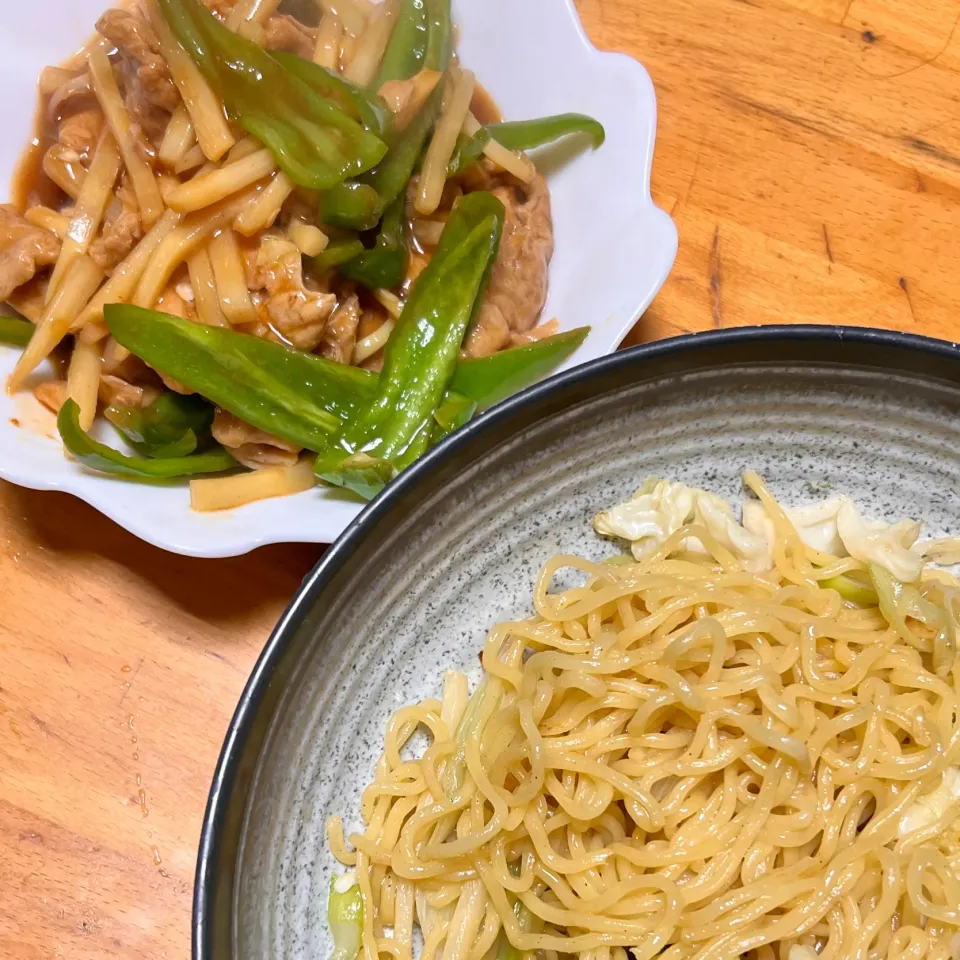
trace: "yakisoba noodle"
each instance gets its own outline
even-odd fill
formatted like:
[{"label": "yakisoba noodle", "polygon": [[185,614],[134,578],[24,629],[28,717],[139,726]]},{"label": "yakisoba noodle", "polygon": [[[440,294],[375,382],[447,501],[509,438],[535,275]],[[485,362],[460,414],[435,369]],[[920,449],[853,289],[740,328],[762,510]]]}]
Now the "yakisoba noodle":
[{"label": "yakisoba noodle", "polygon": [[[960,593],[953,577],[930,569],[914,586],[893,585],[895,612],[846,601],[825,580],[872,590],[865,563],[809,549],[757,479],[753,481],[775,529],[774,570],[753,574],[703,526],[684,526],[642,561],[600,565],[570,555],[552,558],[536,582],[534,619],[495,626],[483,647],[484,682],[468,702],[466,678],[448,673],[442,698],[398,710],[387,727],[383,757],[361,799],[364,830],[345,843],[339,818],[327,830],[334,855],[355,869],[363,906],[362,955],[468,960],[513,954],[605,960],[668,958],[783,960],[958,957],[960,919],[960,717],[955,636]],[[558,594],[549,590],[559,571],[572,568],[588,577],[587,585]],[[420,759],[407,759],[409,740],[419,728],[431,739]],[[691,536],[701,541],[703,554],[685,548]],[[918,619],[933,611],[941,618],[935,627]]]}]

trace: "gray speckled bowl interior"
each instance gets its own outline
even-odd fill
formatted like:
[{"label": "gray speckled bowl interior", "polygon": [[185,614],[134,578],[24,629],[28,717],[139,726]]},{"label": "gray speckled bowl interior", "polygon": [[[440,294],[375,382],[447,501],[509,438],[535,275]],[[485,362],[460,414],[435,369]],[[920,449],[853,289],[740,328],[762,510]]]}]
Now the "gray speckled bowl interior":
[{"label": "gray speckled bowl interior", "polygon": [[561,551],[598,558],[618,549],[593,535],[591,515],[631,494],[651,473],[703,486],[739,502],[742,471],[755,468],[783,501],[792,505],[826,497],[828,491],[850,494],[875,518],[921,517],[930,533],[960,533],[960,388],[919,374],[798,360],[788,345],[773,350],[780,362],[736,363],[737,351],[727,351],[725,364],[706,358],[699,369],[660,376],[648,358],[572,385],[532,413],[501,416],[500,434],[477,444],[490,447],[474,459],[451,452],[381,515],[370,518],[335,562],[338,570],[285,624],[285,663],[253,682],[263,696],[247,713],[256,719],[226,753],[252,738],[259,742],[228,791],[221,783],[206,831],[243,839],[221,845],[219,869],[208,849],[197,880],[217,892],[205,902],[199,936],[203,957],[322,958],[330,952],[325,915],[329,875],[335,865],[324,840],[325,820],[340,813],[348,827],[358,823],[359,796],[379,755],[386,718],[398,705],[440,692],[444,670],[455,667],[479,676],[478,652],[491,623],[529,613],[532,584],[542,562]]}]

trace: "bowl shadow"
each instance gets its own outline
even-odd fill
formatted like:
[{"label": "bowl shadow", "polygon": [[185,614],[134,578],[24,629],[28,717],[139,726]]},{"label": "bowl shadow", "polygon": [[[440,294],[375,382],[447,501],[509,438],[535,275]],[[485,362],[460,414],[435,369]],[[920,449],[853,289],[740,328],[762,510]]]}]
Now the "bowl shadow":
[{"label": "bowl shadow", "polygon": [[262,607],[286,603],[294,594],[327,547],[314,544],[279,544],[263,547],[245,555],[222,559],[197,559],[169,553],[137,538],[86,503],[66,493],[30,490],[0,481],[0,496],[7,504],[8,513],[17,518],[30,545],[75,558],[98,556],[125,568],[163,593],[171,602],[195,616],[212,623],[237,622]]}]

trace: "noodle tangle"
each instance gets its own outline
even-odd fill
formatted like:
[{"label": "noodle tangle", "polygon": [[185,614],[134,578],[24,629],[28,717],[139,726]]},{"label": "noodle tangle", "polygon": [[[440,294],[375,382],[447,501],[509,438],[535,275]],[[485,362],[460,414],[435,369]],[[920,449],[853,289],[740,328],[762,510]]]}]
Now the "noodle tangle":
[{"label": "noodle tangle", "polygon": [[[546,564],[534,588],[535,617],[493,627],[483,649],[484,681],[469,700],[464,676],[448,673],[443,697],[398,710],[387,727],[383,755],[362,798],[363,831],[345,840],[339,818],[327,830],[335,856],[355,868],[363,903],[362,956],[442,960],[577,955],[583,960],[719,960],[744,956],[764,960],[958,957],[960,919],[960,666],[956,657],[957,583],[942,571],[925,571],[921,580],[901,587],[894,615],[882,596],[868,604],[846,601],[827,581],[842,575],[870,591],[868,565],[806,547],[778,505],[758,486],[775,530],[772,571],[752,574],[705,527],[684,526],[643,559],[601,564],[561,555]],[[550,591],[558,573],[578,570],[586,585],[560,593]],[[430,741],[418,759],[409,759],[410,740],[419,729]]]}]

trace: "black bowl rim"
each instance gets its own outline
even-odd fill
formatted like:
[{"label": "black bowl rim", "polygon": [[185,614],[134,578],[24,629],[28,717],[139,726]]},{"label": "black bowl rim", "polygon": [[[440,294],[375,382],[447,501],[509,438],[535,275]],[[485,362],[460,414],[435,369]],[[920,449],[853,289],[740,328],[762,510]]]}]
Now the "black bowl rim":
[{"label": "black bowl rim", "polygon": [[[425,455],[364,509],[320,559],[286,609],[264,647],[247,682],[230,723],[216,767],[205,812],[198,851],[192,919],[192,947],[194,960],[213,960],[213,913],[215,901],[215,866],[219,859],[223,828],[242,750],[275,668],[305,616],[341,564],[405,493],[425,482],[440,464],[453,459],[479,436],[547,397],[559,397],[577,386],[632,367],[670,361],[671,373],[691,372],[735,362],[711,362],[711,355],[742,347],[750,356],[741,362],[764,362],[765,351],[772,351],[766,362],[830,365],[888,370],[892,373],[910,373],[960,386],[960,345],[920,335],[867,328],[826,325],[773,325],[699,332],[629,348],[579,365],[530,387],[489,410]],[[664,375],[662,370],[652,370],[652,378]],[[780,352],[793,347],[797,353]]]}]

